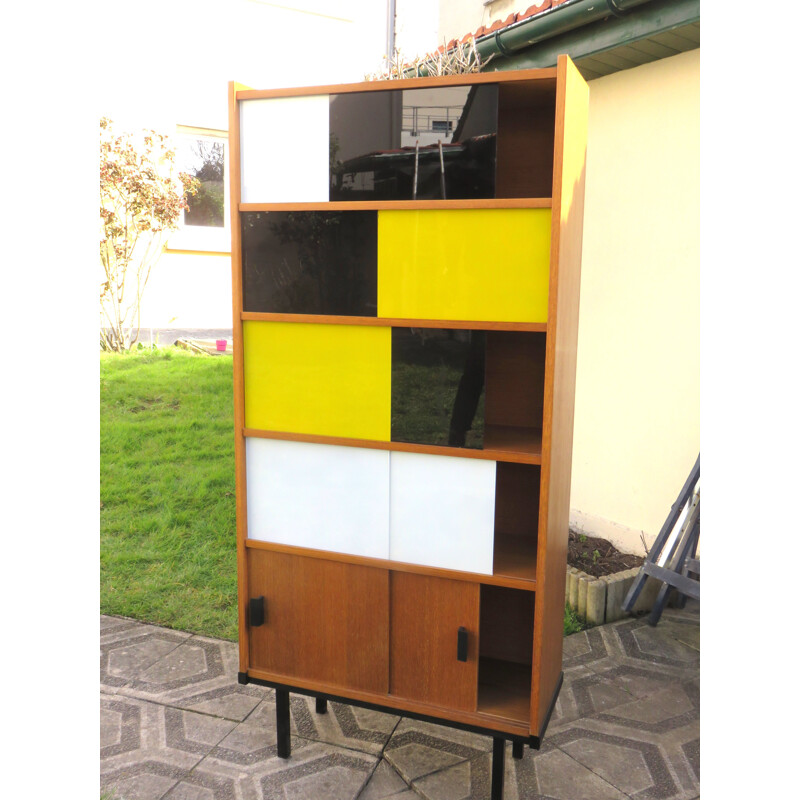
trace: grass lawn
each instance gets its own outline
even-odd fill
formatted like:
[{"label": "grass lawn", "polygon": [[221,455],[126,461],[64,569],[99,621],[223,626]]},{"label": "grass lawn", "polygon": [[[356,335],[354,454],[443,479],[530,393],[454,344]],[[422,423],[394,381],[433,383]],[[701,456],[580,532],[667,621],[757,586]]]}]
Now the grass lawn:
[{"label": "grass lawn", "polygon": [[235,510],[232,357],[195,355],[176,348],[121,354],[100,354],[101,419],[101,612],[126,616],[182,630],[233,640],[237,639]]},{"label": "grass lawn", "polygon": [[[101,416],[101,613],[126,616],[168,627],[231,640],[237,639],[237,618],[232,357],[193,354],[176,348],[121,354],[100,354]],[[585,628],[569,608],[564,619],[565,635]]]}]

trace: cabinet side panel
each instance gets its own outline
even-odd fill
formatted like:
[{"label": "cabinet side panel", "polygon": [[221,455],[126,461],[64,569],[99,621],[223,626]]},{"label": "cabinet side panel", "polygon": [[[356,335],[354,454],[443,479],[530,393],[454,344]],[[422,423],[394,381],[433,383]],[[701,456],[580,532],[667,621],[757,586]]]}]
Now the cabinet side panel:
[{"label": "cabinet side panel", "polygon": [[383,559],[389,558],[389,451],[257,438],[248,438],[247,446],[248,535],[251,539]]},{"label": "cabinet side panel", "polygon": [[243,434],[244,414],[243,358],[241,313],[242,307],[241,236],[239,206],[241,196],[239,130],[239,104],[237,100],[237,91],[246,88],[234,82],[229,82],[229,137],[231,242],[233,363],[234,427],[235,478],[236,482],[236,524],[237,546],[239,665],[239,672],[247,672],[248,666],[249,642],[245,611],[248,596],[245,540],[247,535],[245,465],[245,442]]},{"label": "cabinet side panel", "polygon": [[579,298],[589,88],[568,56],[561,56],[558,61],[553,206],[553,251],[545,380],[545,396],[539,550],[537,569],[537,600],[535,612],[534,673],[539,679],[533,690],[531,711],[532,733],[537,734],[545,722],[553,694],[557,687],[562,667],[564,592],[566,574]]},{"label": "cabinet side panel", "polygon": [[329,99],[327,95],[247,100],[240,103],[241,201],[245,203],[328,202],[329,146]]}]

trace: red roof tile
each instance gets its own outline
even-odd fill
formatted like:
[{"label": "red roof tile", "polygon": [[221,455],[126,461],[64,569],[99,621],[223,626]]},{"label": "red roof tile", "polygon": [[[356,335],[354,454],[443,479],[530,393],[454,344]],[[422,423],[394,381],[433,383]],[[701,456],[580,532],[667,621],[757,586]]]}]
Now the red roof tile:
[{"label": "red roof tile", "polygon": [[431,55],[451,50],[459,44],[463,44],[472,39],[478,40],[482,37],[502,30],[516,23],[529,19],[559,6],[569,0],[541,0],[527,8],[524,12],[512,13],[503,21],[497,20],[488,27],[482,25],[473,32],[466,34],[459,39],[452,39],[446,45],[440,45]]},{"label": "red roof tile", "polygon": [[540,13],[550,8],[551,6],[551,0],[541,0],[543,1],[529,7],[526,11],[517,14],[516,21],[521,21]]}]

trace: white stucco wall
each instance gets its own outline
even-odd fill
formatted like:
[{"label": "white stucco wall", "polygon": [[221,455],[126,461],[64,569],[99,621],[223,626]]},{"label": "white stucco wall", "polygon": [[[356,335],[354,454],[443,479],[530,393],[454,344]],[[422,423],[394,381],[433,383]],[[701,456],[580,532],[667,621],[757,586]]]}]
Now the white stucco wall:
[{"label": "white stucco wall", "polygon": [[641,550],[641,532],[649,545],[659,530],[700,449],[700,361],[699,357],[700,287],[700,160],[699,124],[700,52],[696,50],[591,81],[576,397],[571,505],[573,524],[622,544],[628,550]]},{"label": "white stucco wall", "polygon": [[[259,89],[363,81],[365,74],[379,69],[386,49],[387,3],[370,0],[283,0],[273,3],[250,0],[133,0],[107,4],[100,26],[114,33],[114,51],[125,54],[97,70],[97,115],[111,117],[117,130],[149,128],[173,135],[179,126],[227,131],[228,124],[228,82],[232,80]],[[227,328],[231,326],[231,292],[230,241],[228,232],[209,254],[196,252],[204,248],[195,237],[174,237],[152,272],[142,301],[141,325],[154,328],[179,327]]]}]

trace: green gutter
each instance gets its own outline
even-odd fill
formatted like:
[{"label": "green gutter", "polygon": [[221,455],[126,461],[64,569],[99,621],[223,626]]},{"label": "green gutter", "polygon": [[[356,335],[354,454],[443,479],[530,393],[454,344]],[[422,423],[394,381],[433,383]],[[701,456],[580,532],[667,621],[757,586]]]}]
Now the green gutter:
[{"label": "green gutter", "polygon": [[513,53],[564,33],[610,17],[624,15],[626,10],[646,3],[652,0],[572,0],[542,13],[476,40],[476,48],[482,59],[492,55],[512,56]]},{"label": "green gutter", "polygon": [[[559,54],[566,53],[575,61],[585,58],[699,21],[700,17],[700,0],[654,0],[626,16],[614,17],[563,33],[506,57],[498,51],[485,71],[535,68],[555,66]],[[484,57],[480,42],[476,42],[479,53]]]},{"label": "green gutter", "polygon": [[[547,11],[475,40],[475,47],[483,62],[493,56],[488,71],[554,66],[559,54],[567,53],[575,60],[700,20],[700,0],[572,0]],[[428,72],[422,66],[418,73],[424,76]]]}]

